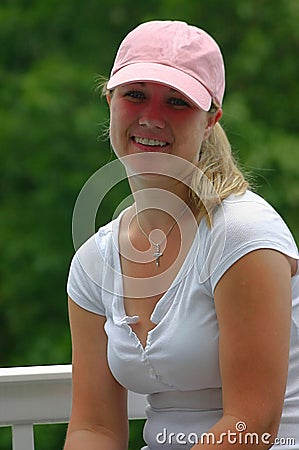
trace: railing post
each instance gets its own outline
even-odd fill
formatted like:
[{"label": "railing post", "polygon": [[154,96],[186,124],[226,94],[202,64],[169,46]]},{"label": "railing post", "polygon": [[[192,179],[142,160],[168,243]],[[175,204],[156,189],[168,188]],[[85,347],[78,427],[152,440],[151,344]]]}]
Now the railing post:
[{"label": "railing post", "polygon": [[33,424],[20,424],[12,426],[12,434],[13,450],[34,450],[34,443]]}]

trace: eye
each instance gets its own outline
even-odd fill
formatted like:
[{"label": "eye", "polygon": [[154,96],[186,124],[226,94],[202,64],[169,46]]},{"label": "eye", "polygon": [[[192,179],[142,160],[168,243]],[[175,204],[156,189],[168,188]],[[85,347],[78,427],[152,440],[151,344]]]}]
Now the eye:
[{"label": "eye", "polygon": [[173,106],[179,108],[183,108],[190,107],[191,105],[189,102],[184,99],[180,97],[171,97],[170,99],[169,97],[168,103]]},{"label": "eye", "polygon": [[124,96],[134,100],[141,100],[145,99],[145,95],[142,91],[134,90],[129,90],[124,93]]}]

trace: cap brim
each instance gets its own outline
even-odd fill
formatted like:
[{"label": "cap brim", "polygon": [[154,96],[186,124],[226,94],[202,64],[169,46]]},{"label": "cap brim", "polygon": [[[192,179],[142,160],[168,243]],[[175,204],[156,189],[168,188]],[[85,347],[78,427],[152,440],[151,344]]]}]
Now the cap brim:
[{"label": "cap brim", "polygon": [[209,92],[201,83],[191,76],[180,70],[166,65],[154,63],[133,63],[123,67],[110,77],[107,86],[108,89],[113,89],[120,85],[137,82],[154,82],[163,84],[172,88],[180,92],[196,105],[206,111],[210,109],[212,100]]}]

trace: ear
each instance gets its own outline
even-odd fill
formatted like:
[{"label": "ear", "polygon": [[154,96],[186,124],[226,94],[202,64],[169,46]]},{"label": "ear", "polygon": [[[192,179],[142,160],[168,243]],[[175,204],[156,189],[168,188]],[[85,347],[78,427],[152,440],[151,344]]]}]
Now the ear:
[{"label": "ear", "polygon": [[111,102],[111,94],[109,93],[106,94],[106,99],[109,106],[110,106]]},{"label": "ear", "polygon": [[214,125],[219,121],[222,116],[223,112],[221,108],[219,108],[215,114],[209,114],[207,124],[205,130],[204,136],[204,140],[206,140],[209,136]]}]

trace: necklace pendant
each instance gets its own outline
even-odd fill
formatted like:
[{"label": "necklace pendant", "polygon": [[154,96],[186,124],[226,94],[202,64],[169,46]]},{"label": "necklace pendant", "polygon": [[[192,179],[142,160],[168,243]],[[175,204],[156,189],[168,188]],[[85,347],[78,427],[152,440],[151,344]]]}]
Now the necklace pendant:
[{"label": "necklace pendant", "polygon": [[153,256],[155,257],[156,261],[155,260],[156,267],[159,267],[160,263],[159,260],[162,255],[163,257],[163,252],[160,251],[160,244],[155,244],[156,248],[156,250]]}]

